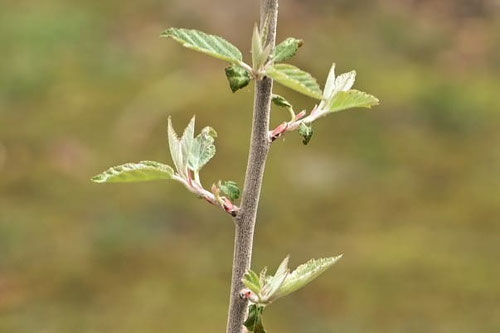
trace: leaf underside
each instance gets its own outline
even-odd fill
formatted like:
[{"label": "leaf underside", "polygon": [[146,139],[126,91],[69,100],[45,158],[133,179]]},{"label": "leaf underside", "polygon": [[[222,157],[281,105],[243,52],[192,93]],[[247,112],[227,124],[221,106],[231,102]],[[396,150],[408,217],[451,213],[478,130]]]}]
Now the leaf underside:
[{"label": "leaf underside", "polygon": [[189,168],[194,171],[199,171],[207,162],[215,156],[216,150],[214,143],[214,139],[217,135],[214,129],[210,127],[205,127],[192,143],[189,155],[188,162]]},{"label": "leaf underside", "polygon": [[173,175],[174,171],[170,166],[158,162],[150,161],[142,161],[138,163],[128,163],[113,167],[96,176],[91,179],[93,182],[102,183],[136,182],[145,181],[162,180],[171,179]]},{"label": "leaf underside", "polygon": [[365,108],[370,108],[375,105],[379,105],[379,100],[375,96],[353,89],[354,90],[342,91],[337,92],[327,103],[326,108],[327,112],[336,112],[352,108],[360,107]]},{"label": "leaf underside", "polygon": [[232,63],[238,63],[242,61],[242,54],[238,48],[226,40],[221,37],[204,33],[198,30],[177,28],[169,28],[160,35],[163,37],[170,37],[183,45],[183,46]]},{"label": "leaf underside", "polygon": [[267,75],[274,79],[274,80],[287,87],[301,93],[313,98],[318,99],[322,99],[322,92],[316,80],[308,73],[292,65],[286,64],[276,64],[267,69]]}]

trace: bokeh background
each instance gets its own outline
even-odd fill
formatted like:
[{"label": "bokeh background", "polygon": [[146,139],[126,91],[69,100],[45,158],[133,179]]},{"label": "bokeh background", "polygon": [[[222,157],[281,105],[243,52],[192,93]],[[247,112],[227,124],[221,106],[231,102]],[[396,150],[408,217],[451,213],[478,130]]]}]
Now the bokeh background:
[{"label": "bokeh background", "polygon": [[[1,1],[0,16],[0,333],[66,333],[224,332],[225,327],[232,255],[233,227],[230,219],[218,210],[195,198],[178,183],[156,183],[97,185],[88,178],[112,165],[147,159],[170,163],[166,137],[166,118],[171,114],[179,131],[195,113],[199,127],[210,125],[218,130],[217,155],[201,174],[206,185],[223,178],[243,182],[248,146],[253,93],[251,88],[232,95],[225,79],[222,62],[188,50],[158,35],[169,26],[195,28],[226,37],[249,55],[251,31],[258,14],[258,1],[80,0]],[[311,144],[304,147],[295,132],[273,145],[267,166],[255,242],[254,268],[274,267],[289,253],[293,267],[312,257],[346,254],[340,263],[308,287],[268,308],[264,319],[269,332],[381,332],[500,333],[500,0],[355,0],[303,1],[281,0],[278,40],[291,36],[305,39],[305,44],[292,62],[323,81],[333,60],[339,71],[358,70],[357,88],[374,94],[383,102],[378,108],[338,113],[318,121]],[[279,87],[275,88],[301,108],[310,108],[314,101]],[[272,114],[274,124],[286,119],[287,112],[277,109]]]}]

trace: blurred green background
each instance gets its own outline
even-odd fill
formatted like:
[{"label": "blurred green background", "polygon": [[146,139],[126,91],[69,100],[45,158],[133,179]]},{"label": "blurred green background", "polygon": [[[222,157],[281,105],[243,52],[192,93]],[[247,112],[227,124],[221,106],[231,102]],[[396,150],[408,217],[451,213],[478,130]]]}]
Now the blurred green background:
[{"label": "blurred green background", "polygon": [[[210,125],[218,130],[217,154],[201,175],[207,185],[224,178],[243,182],[251,117],[252,87],[233,95],[224,77],[224,62],[184,49],[172,41],[157,37],[170,26],[195,28],[223,36],[241,48],[249,60],[249,42],[258,11],[258,1],[78,0],[2,1],[0,13],[0,333],[65,333],[223,332],[225,328],[233,243],[233,226],[229,217],[192,196],[178,183],[97,185],[88,178],[112,165],[147,159],[170,163],[166,138],[166,118],[171,114],[179,131],[195,113],[199,127]],[[292,62],[323,81],[333,60],[339,71],[358,70],[357,88],[374,94],[383,102],[378,108],[334,114],[317,123],[311,144],[305,148],[295,132],[274,144],[269,158],[256,233],[253,267],[275,266],[290,253],[292,268],[312,257],[346,254],[342,261],[310,286],[268,308],[264,319],[270,332],[408,332],[500,332],[500,0],[357,0],[303,1],[281,0],[278,40],[291,36],[305,39],[305,44]],[[311,108],[314,101],[277,86],[276,90],[302,108]],[[286,111],[275,109],[272,116],[275,124],[287,118]]]}]

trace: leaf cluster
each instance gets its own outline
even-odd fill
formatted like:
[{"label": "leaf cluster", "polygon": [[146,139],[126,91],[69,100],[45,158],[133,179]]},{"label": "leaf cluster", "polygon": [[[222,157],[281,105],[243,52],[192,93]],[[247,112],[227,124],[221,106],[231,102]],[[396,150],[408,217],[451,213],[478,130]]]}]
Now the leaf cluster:
[{"label": "leaf cluster", "polygon": [[168,119],[168,144],[174,168],[159,162],[149,161],[143,161],[136,163],[128,163],[113,167],[95,176],[91,180],[98,183],[134,182],[172,179],[181,182],[189,190],[207,201],[224,209],[233,216],[238,208],[232,203],[240,197],[240,190],[234,181],[219,182],[219,186],[212,186],[212,193],[203,188],[200,178],[200,171],[216,154],[215,140],[217,133],[213,128],[208,126],[202,129],[199,134],[195,137],[195,117],[193,117],[183,132],[182,136],[178,136],[173,127],[171,118]]},{"label": "leaf cluster", "polygon": [[292,273],[288,267],[289,257],[287,256],[280,264],[274,275],[267,275],[267,268],[265,268],[258,274],[252,270],[248,270],[245,274],[242,280],[247,289],[242,290],[241,297],[249,300],[251,304],[248,318],[244,325],[252,332],[265,332],[263,328],[261,316],[264,308],[279,298],[286,296],[298,290],[307,285],[333,265],[343,256],[339,256],[316,259],[312,259],[296,268]]}]

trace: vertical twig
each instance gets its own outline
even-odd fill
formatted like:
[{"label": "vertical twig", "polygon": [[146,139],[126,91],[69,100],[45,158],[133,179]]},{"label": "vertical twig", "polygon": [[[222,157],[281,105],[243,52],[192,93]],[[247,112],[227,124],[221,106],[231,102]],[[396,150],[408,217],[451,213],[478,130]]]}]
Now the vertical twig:
[{"label": "vertical twig", "polygon": [[[270,78],[265,77],[256,81],[255,87],[252,131],[250,143],[250,150],[246,173],[244,186],[239,214],[235,218],[235,238],[233,264],[230,303],[227,326],[227,333],[242,333],[243,325],[247,312],[247,301],[240,298],[239,293],[244,287],[241,280],[246,270],[250,268],[252,253],[253,240],[256,218],[266,160],[270,145],[268,138],[271,98],[273,82]],[[273,49],[275,45],[278,5],[278,0],[261,0],[260,7],[260,13],[261,29],[264,22],[269,21],[269,32],[267,41]]]}]

